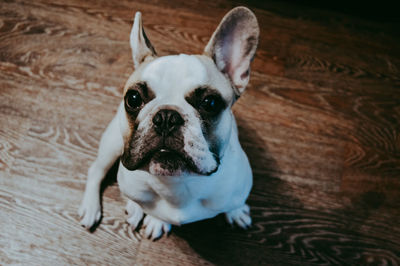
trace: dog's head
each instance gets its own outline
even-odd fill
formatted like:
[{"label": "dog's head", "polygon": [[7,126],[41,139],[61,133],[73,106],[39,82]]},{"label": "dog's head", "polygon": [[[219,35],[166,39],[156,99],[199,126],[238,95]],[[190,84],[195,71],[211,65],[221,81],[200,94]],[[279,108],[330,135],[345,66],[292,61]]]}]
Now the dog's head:
[{"label": "dog's head", "polygon": [[124,152],[121,158],[122,164],[129,170],[143,169],[156,176],[176,176],[186,172],[209,175],[217,171],[220,161],[231,135],[233,117],[230,108],[244,90],[249,80],[250,66],[258,42],[259,30],[256,18],[248,8],[238,7],[229,12],[223,19],[205,48],[203,55],[178,55],[158,57],[143,29],[140,12],[136,13],[130,39],[135,70],[126,83],[124,91],[124,104],[125,114],[122,118],[121,127],[125,143]]}]

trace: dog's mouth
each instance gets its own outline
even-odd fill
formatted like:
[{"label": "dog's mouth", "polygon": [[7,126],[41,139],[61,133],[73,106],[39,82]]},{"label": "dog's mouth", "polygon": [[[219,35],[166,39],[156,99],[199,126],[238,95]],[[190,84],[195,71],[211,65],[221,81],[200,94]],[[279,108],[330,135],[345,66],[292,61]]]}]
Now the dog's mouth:
[{"label": "dog's mouth", "polygon": [[204,174],[205,173],[200,173],[198,169],[191,158],[183,152],[179,151],[163,146],[162,147],[154,148],[148,151],[144,154],[142,154],[141,158],[135,162],[129,162],[122,157],[122,162],[127,169],[132,170],[142,169],[150,172],[151,174],[159,176],[180,176],[184,172],[192,172],[200,174]]},{"label": "dog's mouth", "polygon": [[160,149],[153,151],[150,157],[149,164],[149,171],[151,174],[165,176],[174,176],[181,175],[185,171],[196,171],[196,167],[189,158],[182,153],[171,149],[165,148],[160,148]]},{"label": "dog's mouth", "polygon": [[177,165],[177,166],[182,164],[185,163],[185,158],[184,154],[174,150],[166,148],[161,148],[151,152],[149,158],[149,162],[152,161],[165,164],[168,165],[173,164]]}]

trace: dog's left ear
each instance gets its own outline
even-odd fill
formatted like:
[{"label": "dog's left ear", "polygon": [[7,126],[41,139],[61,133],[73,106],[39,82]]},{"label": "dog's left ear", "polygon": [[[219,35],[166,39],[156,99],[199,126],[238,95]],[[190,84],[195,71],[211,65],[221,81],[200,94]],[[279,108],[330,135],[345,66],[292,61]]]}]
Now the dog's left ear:
[{"label": "dog's left ear", "polygon": [[239,96],[245,89],[248,83],[250,74],[250,64],[255,54],[259,37],[259,28],[257,20],[254,14],[248,8],[242,7],[238,7],[233,9],[228,13],[224,17],[211,38],[205,49],[204,53],[212,58],[220,71],[228,76],[234,88],[236,95]]},{"label": "dog's left ear", "polygon": [[154,48],[149,40],[146,35],[144,29],[142,25],[141,12],[136,12],[133,25],[130,36],[130,44],[132,51],[132,55],[134,63],[135,69],[143,62],[148,59],[156,57],[156,53]]}]

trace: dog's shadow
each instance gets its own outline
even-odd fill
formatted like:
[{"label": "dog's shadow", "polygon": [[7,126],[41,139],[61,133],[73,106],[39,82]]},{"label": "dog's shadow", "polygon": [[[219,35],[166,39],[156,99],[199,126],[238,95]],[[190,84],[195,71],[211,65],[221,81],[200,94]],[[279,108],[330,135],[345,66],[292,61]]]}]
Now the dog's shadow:
[{"label": "dog's shadow", "polygon": [[226,222],[223,213],[214,218],[174,228],[172,233],[186,240],[190,247],[206,260],[212,263],[227,265],[258,265],[266,262],[279,263],[279,260],[274,262],[273,258],[279,258],[280,254],[273,254],[279,250],[271,248],[271,243],[265,243],[270,233],[267,225],[268,221],[264,214],[269,209],[275,208],[278,200],[280,204],[299,205],[299,200],[290,195],[278,195],[280,191],[284,191],[289,189],[285,181],[278,178],[274,177],[274,173],[280,173],[275,161],[270,155],[262,139],[257,132],[247,125],[245,120],[238,120],[240,142],[248,157],[253,170],[253,189],[247,202],[250,206],[253,225],[249,230],[245,231],[236,227],[232,227]]}]

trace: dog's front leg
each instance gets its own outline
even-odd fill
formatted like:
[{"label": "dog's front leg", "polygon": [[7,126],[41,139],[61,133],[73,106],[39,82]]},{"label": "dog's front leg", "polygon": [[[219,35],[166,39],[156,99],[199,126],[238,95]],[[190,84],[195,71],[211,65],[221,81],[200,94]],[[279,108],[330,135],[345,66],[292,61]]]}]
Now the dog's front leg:
[{"label": "dog's front leg", "polygon": [[123,149],[123,140],[119,129],[118,118],[118,113],[108,126],[106,130],[103,134],[100,143],[97,158],[89,168],[86,186],[84,196],[80,207],[78,213],[82,219],[80,224],[88,229],[89,229],[99,221],[101,217],[100,192],[101,184],[107,172],[122,153]]}]

